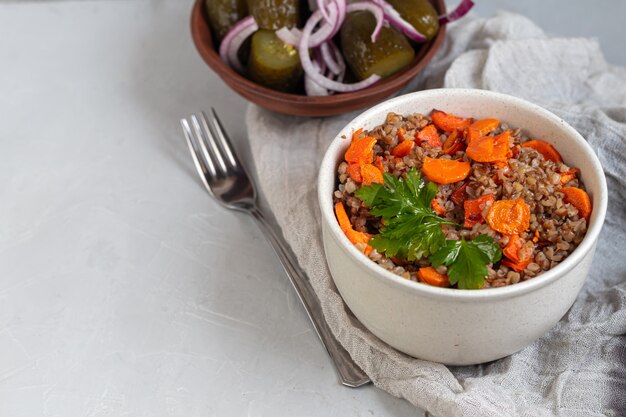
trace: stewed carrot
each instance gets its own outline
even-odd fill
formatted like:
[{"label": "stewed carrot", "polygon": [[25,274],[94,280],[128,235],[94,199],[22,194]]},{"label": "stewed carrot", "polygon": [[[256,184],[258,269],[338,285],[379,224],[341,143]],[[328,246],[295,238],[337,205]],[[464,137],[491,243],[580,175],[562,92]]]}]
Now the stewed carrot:
[{"label": "stewed carrot", "polygon": [[435,268],[431,267],[426,267],[418,269],[417,275],[421,283],[422,282],[433,286],[444,287],[449,287],[450,285],[448,277],[445,275],[438,273]]},{"label": "stewed carrot", "polygon": [[463,141],[457,130],[450,133],[445,141],[442,146],[442,154],[450,155],[454,155],[457,151],[463,150]]},{"label": "stewed carrot", "polygon": [[491,118],[487,119],[481,119],[474,122],[468,128],[474,130],[482,137],[487,135],[493,131],[499,126],[500,122],[498,119]]},{"label": "stewed carrot", "polygon": [[576,177],[578,170],[575,168],[570,168],[569,170],[564,173],[561,174],[560,182],[562,186],[563,185],[564,185],[576,178]]},{"label": "stewed carrot", "polygon": [[354,230],[348,216],[342,201],[340,201],[335,204],[335,213],[340,227],[349,240],[355,245],[361,243],[365,245],[363,252],[367,255],[372,252],[373,248],[368,244],[369,240],[373,237],[369,234],[365,233]]},{"label": "stewed carrot", "polygon": [[477,162],[501,163],[505,163],[512,154],[510,147],[510,131],[506,131],[494,137],[486,136],[480,137],[470,141],[466,150],[467,156]]},{"label": "stewed carrot", "polygon": [[562,162],[562,158],[558,151],[550,144],[542,141],[536,140],[531,140],[520,145],[524,148],[529,148],[533,149],[543,156],[546,160],[554,162]]},{"label": "stewed carrot", "polygon": [[433,123],[440,129],[446,132],[451,132],[455,130],[463,130],[470,126],[472,122],[472,118],[463,118],[437,110],[432,110],[431,116]]},{"label": "stewed carrot", "polygon": [[523,272],[531,261],[531,257],[520,257],[520,252],[523,247],[525,242],[517,233],[513,235],[509,236],[509,241],[503,250],[503,254],[507,259],[503,259],[503,265],[507,266],[517,272]]},{"label": "stewed carrot", "polygon": [[466,189],[470,181],[466,181],[465,183],[458,188],[451,194],[450,199],[455,205],[462,205],[467,198],[467,194]]},{"label": "stewed carrot", "polygon": [[442,145],[437,129],[434,124],[430,124],[425,127],[419,131],[416,137],[421,144],[426,143],[431,147],[441,147]]},{"label": "stewed carrot", "polygon": [[592,210],[592,204],[589,195],[583,190],[579,188],[571,187],[565,187],[560,190],[565,196],[564,201],[572,205],[578,209],[579,217],[585,218],[588,223]]},{"label": "stewed carrot", "polygon": [[440,184],[449,184],[464,180],[469,174],[471,170],[470,162],[463,162],[465,161],[437,158],[432,158],[426,157],[423,163],[422,170],[425,176],[431,181]]},{"label": "stewed carrot", "polygon": [[376,143],[376,139],[372,137],[367,137],[361,138],[359,137],[363,129],[358,129],[353,135],[352,141],[348,149],[345,154],[345,160],[350,163],[364,164],[365,163],[372,163],[374,158],[373,148]]},{"label": "stewed carrot", "polygon": [[384,182],[383,174],[379,168],[372,164],[361,164],[361,170],[362,184],[367,186],[373,184],[371,183],[376,183],[383,184]]},{"label": "stewed carrot", "polygon": [[438,215],[442,215],[441,216],[446,214],[446,210],[437,200],[433,199],[431,202],[431,207]]},{"label": "stewed carrot", "polygon": [[485,220],[482,214],[483,210],[490,207],[495,200],[495,194],[488,194],[480,197],[476,199],[470,200],[465,200],[463,204],[464,206],[464,222],[463,227],[471,229],[475,224],[484,223]]},{"label": "stewed carrot", "polygon": [[487,215],[487,221],[492,229],[507,235],[518,234],[528,229],[530,225],[530,207],[520,198],[515,200],[500,200],[493,203]]},{"label": "stewed carrot", "polygon": [[359,183],[363,182],[362,181],[361,170],[361,164],[357,163],[350,163],[348,166],[347,172],[350,177],[351,178],[355,181]]},{"label": "stewed carrot", "polygon": [[409,155],[414,145],[414,141],[412,140],[403,140],[405,141],[401,142],[393,148],[391,149],[391,153],[393,156],[401,158],[406,156]]}]

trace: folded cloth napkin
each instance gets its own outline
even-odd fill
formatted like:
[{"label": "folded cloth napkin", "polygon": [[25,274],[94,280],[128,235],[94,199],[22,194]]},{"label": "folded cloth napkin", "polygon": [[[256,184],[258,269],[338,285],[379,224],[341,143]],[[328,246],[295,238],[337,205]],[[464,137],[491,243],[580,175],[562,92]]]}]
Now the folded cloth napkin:
[{"label": "folded cloth napkin", "polygon": [[489,19],[467,18],[451,26],[445,43],[431,64],[412,84],[411,89],[442,87],[467,87],[494,90],[524,98],[547,108],[569,122],[588,140],[604,167],[609,189],[609,208],[590,275],[574,306],[552,330],[530,346],[509,357],[481,366],[450,367],[409,357],[384,344],[346,312],[346,308],[333,283],[325,262],[321,241],[320,218],[316,195],[316,178],[320,161],[327,147],[336,134],[355,114],[323,119],[310,119],[282,116],[251,105],[246,116],[251,148],[262,190],[284,234],[310,278],[321,301],[326,319],[337,338],[378,387],[438,416],[626,416],[626,235],[626,105],[626,69],[608,66],[594,40],[549,37],[530,21],[519,15],[501,12]]}]

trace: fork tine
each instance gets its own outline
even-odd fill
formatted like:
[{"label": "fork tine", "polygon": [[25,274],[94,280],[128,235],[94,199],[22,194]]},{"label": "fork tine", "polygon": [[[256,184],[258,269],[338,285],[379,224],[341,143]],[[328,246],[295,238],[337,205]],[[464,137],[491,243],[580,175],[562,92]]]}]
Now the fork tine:
[{"label": "fork tine", "polygon": [[187,119],[182,118],[180,121],[187,144],[195,166],[198,173],[206,189],[212,194],[212,192],[209,185],[207,176],[216,177],[217,173],[213,162],[210,158],[205,160],[201,156],[191,128]]},{"label": "fork tine", "polygon": [[206,131],[199,121],[197,115],[193,114],[190,117],[196,140],[199,145],[202,154],[205,160],[210,161],[215,169],[216,177],[226,177],[226,168],[223,159],[219,153],[219,149],[216,154],[214,147],[210,145],[211,147],[211,152],[207,146],[207,141],[209,144],[213,142],[213,135],[208,131]]},{"label": "fork tine", "polygon": [[[211,117],[208,118],[211,126],[215,132],[219,143],[225,154],[228,161],[234,169],[240,169],[240,164],[233,150],[232,144],[225,130],[222,125],[220,120],[214,108],[211,106]],[[206,119],[206,114],[202,112],[205,117]]]},{"label": "fork tine", "polygon": [[206,113],[202,112],[197,116],[193,114],[192,119],[201,133],[201,135],[205,149],[207,148],[206,144],[208,143],[208,147],[211,151],[210,154],[214,156],[217,167],[220,169],[224,176],[227,176],[228,168],[221,151],[216,142],[215,137],[216,135],[207,123]]}]

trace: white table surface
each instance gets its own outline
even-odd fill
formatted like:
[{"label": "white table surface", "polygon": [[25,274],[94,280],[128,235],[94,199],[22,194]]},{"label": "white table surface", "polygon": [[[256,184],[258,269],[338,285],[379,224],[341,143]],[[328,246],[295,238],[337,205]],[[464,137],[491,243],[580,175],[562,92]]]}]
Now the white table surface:
[{"label": "white table surface", "polygon": [[422,411],[371,386],[354,390],[340,386],[328,359],[268,244],[249,219],[224,211],[209,200],[196,177],[177,122],[180,117],[214,104],[234,138],[245,141],[244,101],[226,89],[198,58],[188,32],[190,1],[119,1],[0,2],[0,417],[149,416],[423,416]]}]

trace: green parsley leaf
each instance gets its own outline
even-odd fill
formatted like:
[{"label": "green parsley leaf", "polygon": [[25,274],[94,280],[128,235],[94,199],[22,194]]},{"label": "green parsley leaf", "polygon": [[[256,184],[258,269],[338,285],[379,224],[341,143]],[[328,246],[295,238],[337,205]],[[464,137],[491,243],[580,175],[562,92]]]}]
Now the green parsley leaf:
[{"label": "green parsley leaf", "polygon": [[370,210],[370,214],[383,218],[385,226],[379,232],[370,242],[371,246],[390,257],[395,256],[412,261],[428,256],[438,250],[446,241],[441,226],[445,224],[455,224],[445,220],[437,215],[430,205],[438,190],[437,184],[431,183],[425,184],[421,178],[418,170],[412,168],[403,179],[384,173],[384,185],[374,183],[369,186],[364,186],[354,192]]},{"label": "green parsley leaf", "polygon": [[451,284],[453,285],[458,283],[458,288],[463,289],[480,289],[484,284],[484,279],[488,274],[486,265],[500,260],[502,255],[501,249],[491,236],[481,235],[470,241],[462,240],[449,240],[438,250],[429,257],[431,264],[435,267],[445,264],[448,268],[448,277]]}]

